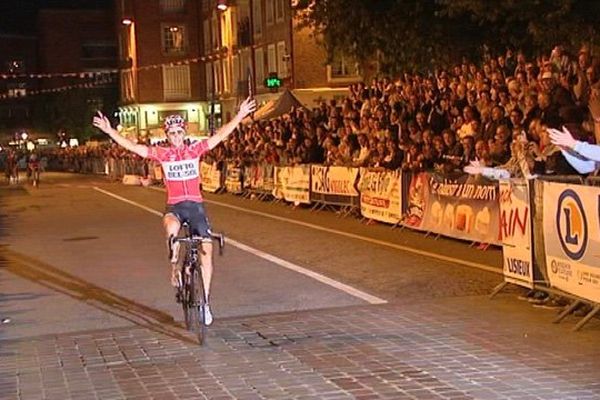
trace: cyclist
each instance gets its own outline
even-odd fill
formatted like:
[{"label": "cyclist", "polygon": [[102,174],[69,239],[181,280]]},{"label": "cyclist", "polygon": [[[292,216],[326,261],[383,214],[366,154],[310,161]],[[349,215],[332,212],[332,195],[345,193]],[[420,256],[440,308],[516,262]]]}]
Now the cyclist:
[{"label": "cyclist", "polygon": [[14,150],[10,150],[6,162],[6,174],[9,184],[14,184],[18,183],[18,159],[17,155]]},{"label": "cyclist", "polygon": [[37,187],[39,183],[40,169],[40,162],[37,157],[38,156],[34,153],[30,155],[30,156],[27,167],[28,171],[28,175],[31,179],[32,185],[35,187]]},{"label": "cyclist", "polygon": [[160,162],[162,167],[167,191],[167,208],[162,220],[171,253],[170,258],[172,271],[171,276],[171,282],[174,287],[179,285],[178,269],[176,265],[178,252],[178,243],[173,240],[178,234],[182,222],[187,220],[193,233],[203,238],[201,261],[202,274],[205,291],[206,301],[204,321],[206,325],[211,325],[213,318],[209,304],[209,297],[213,271],[212,258],[212,239],[210,233],[210,229],[203,205],[203,199],[200,187],[200,175],[199,160],[201,156],[214,148],[231,134],[245,117],[254,112],[256,108],[256,101],[249,97],[240,106],[239,112],[232,120],[217,130],[216,134],[205,140],[193,142],[189,144],[183,139],[186,133],[186,123],[180,115],[171,115],[164,120],[164,128],[169,143],[169,147],[149,146],[134,143],[117,132],[111,125],[108,119],[98,111],[98,116],[93,118],[93,125],[109,135],[117,144],[143,157]]}]

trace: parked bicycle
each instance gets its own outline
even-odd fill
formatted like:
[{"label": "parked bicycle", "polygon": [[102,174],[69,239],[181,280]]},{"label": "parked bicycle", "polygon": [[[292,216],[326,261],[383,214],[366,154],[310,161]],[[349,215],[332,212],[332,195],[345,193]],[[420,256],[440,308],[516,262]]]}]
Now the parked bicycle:
[{"label": "parked bicycle", "polygon": [[[180,266],[179,279],[179,283],[176,290],[176,301],[182,305],[186,329],[196,334],[200,345],[204,343],[206,331],[205,319],[204,321],[206,300],[201,268],[200,257],[202,237],[192,235],[188,225],[185,221],[181,226],[184,234],[174,240],[180,244],[178,262]],[[218,242],[219,248],[219,255],[223,255],[225,240],[223,233],[212,233],[212,238]]]}]

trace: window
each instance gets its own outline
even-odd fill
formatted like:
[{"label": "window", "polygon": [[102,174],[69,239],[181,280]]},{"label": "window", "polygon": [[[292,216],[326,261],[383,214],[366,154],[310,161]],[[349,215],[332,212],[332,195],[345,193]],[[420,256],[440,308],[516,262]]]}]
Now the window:
[{"label": "window", "polygon": [[11,60],[6,62],[6,66],[5,66],[7,73],[12,74],[20,74],[25,73],[25,64],[23,60]]},{"label": "window", "polygon": [[337,79],[351,79],[358,78],[360,74],[357,62],[350,57],[346,56],[342,54],[335,54],[332,63],[328,67],[328,80]]},{"label": "window", "polygon": [[211,30],[212,50],[217,49],[221,46],[219,41],[220,37],[218,27],[218,21],[216,15],[213,15],[213,17],[211,21]]},{"label": "window", "polygon": [[82,58],[85,59],[97,59],[95,60],[104,59],[112,60],[117,57],[116,48],[113,43],[107,43],[97,42],[95,43],[84,43],[82,46]]},{"label": "window", "polygon": [[285,5],[285,1],[283,0],[275,0],[276,14],[276,22],[278,23],[283,22],[284,18],[284,14],[285,10],[284,9]]},{"label": "window", "polygon": [[212,93],[213,83],[213,79],[212,64],[208,61],[205,65],[206,86],[206,90],[207,98],[211,99]]},{"label": "window", "polygon": [[253,2],[253,16],[254,36],[258,36],[262,35],[262,9],[261,0],[257,0]]},{"label": "window", "polygon": [[163,65],[163,93],[165,101],[172,100],[186,100],[191,98],[191,93],[190,70],[189,65],[181,65],[171,66]]},{"label": "window", "polygon": [[215,74],[214,77],[215,91],[218,95],[222,93],[222,65],[220,61],[216,61],[212,64],[214,65],[214,70]]},{"label": "window", "polygon": [[229,25],[227,25],[231,27],[231,43],[233,46],[237,46],[239,42],[238,41],[238,24],[239,24],[237,12],[236,12],[235,8],[231,8]]},{"label": "window", "polygon": [[289,55],[287,53],[286,48],[286,44],[283,40],[277,43],[277,71],[280,78],[288,77],[288,67],[287,69]]},{"label": "window", "polygon": [[211,38],[210,25],[210,21],[207,19],[203,21],[203,29],[204,49],[204,53],[207,54],[211,48]]},{"label": "window", "polygon": [[268,66],[267,74],[276,73],[277,73],[277,63],[276,48],[274,44],[271,44],[267,46]]},{"label": "window", "polygon": [[274,23],[275,15],[274,4],[274,0],[266,0],[266,22],[267,26],[273,25]]},{"label": "window", "polygon": [[224,58],[222,61],[223,81],[223,92],[227,93],[231,93],[231,89],[230,72],[229,68],[230,64],[228,58]]},{"label": "window", "polygon": [[160,0],[159,2],[161,11],[164,13],[180,13],[184,11],[185,9],[185,5],[186,1],[184,0]]},{"label": "window", "polygon": [[19,97],[23,97],[27,95],[26,83],[8,83],[7,86],[7,91],[8,89],[7,95],[12,98]]},{"label": "window", "polygon": [[232,80],[231,78],[232,86],[233,91],[232,89],[233,94],[239,95],[242,94],[239,89],[240,71],[240,59],[238,55],[234,55],[232,58]]},{"label": "window", "polygon": [[255,78],[257,87],[261,87],[264,86],[265,73],[264,72],[264,53],[263,48],[257,48],[255,51],[256,74]]},{"label": "window", "polygon": [[245,81],[249,80],[249,76],[251,72],[251,53],[249,49],[243,49],[240,54],[240,80]]},{"label": "window", "polygon": [[186,33],[184,25],[170,25],[162,25],[162,38],[163,54],[170,55],[174,54],[179,55],[186,53]]},{"label": "window", "polygon": [[252,42],[251,37],[252,39],[250,28],[250,21],[249,17],[243,17],[238,24],[238,42],[241,47],[245,47],[250,46]]}]

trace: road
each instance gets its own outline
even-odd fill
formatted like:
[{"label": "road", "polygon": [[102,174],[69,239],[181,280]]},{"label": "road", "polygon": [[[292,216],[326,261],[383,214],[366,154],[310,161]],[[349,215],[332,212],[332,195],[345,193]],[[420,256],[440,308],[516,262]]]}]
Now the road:
[{"label": "road", "polygon": [[423,234],[396,229],[383,224],[367,225],[355,218],[342,218],[331,212],[320,212],[226,195],[207,195],[207,209],[215,230],[227,233],[226,255],[217,258],[212,300],[216,320],[202,349],[182,328],[180,310],[174,301],[160,220],[166,194],[159,188],[143,188],[107,182],[103,177],[48,173],[37,190],[26,185],[0,187],[0,315],[11,320],[0,328],[0,343],[6,363],[0,368],[0,398],[160,398],[583,398],[600,398],[597,347],[599,323],[593,320],[582,333],[569,333],[570,323],[550,325],[551,311],[535,309],[515,297],[523,291],[511,287],[492,302],[485,297],[500,280],[500,250],[478,251],[456,240],[425,238]]}]

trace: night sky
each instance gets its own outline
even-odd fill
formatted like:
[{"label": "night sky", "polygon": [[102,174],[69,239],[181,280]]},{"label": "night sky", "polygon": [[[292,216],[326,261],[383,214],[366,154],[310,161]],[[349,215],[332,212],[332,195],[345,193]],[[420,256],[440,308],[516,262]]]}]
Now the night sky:
[{"label": "night sky", "polygon": [[29,34],[35,33],[35,25],[37,11],[44,8],[55,9],[85,9],[110,8],[114,0],[0,0],[0,33],[6,33]]}]

